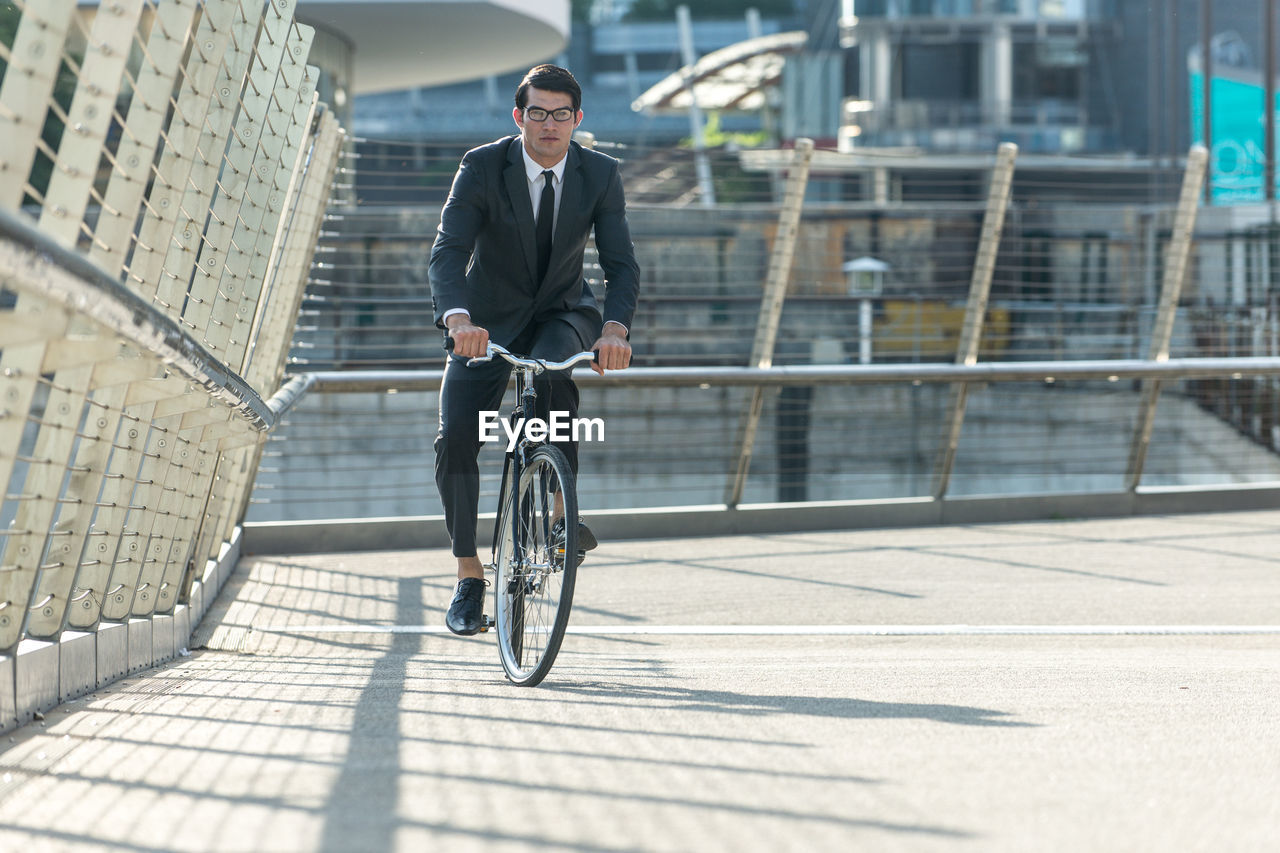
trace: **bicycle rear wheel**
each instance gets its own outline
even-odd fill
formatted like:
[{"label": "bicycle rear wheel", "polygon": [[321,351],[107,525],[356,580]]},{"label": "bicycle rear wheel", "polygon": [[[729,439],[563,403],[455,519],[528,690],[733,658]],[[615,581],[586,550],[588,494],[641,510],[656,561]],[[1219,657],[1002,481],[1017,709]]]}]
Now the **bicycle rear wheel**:
[{"label": "bicycle rear wheel", "polygon": [[[512,494],[505,495],[506,504],[501,514],[498,545],[496,552],[496,624],[502,665],[509,679],[519,685],[534,686],[541,682],[552,666],[560,648],[569,617],[577,569],[577,506],[574,476],[563,453],[557,448],[543,445],[532,452]],[[557,531],[555,505],[557,493],[563,498],[563,522]]]}]

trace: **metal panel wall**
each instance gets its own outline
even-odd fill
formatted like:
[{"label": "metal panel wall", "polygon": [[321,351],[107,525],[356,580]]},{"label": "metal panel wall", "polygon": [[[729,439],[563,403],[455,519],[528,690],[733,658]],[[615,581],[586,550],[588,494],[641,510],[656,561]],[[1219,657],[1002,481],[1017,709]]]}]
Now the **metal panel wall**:
[{"label": "metal panel wall", "polygon": [[[83,17],[69,0],[25,0],[12,42],[3,44],[4,76],[0,84],[0,133],[6,140],[0,177],[0,474],[6,489],[0,511],[0,696],[0,730],[19,724],[50,704],[180,651],[235,555],[239,524],[259,454],[257,447],[275,422],[282,366],[336,164],[342,131],[315,99],[317,71],[305,64],[314,31],[293,19],[294,0],[121,0]],[[253,359],[253,380],[240,378]]]}]

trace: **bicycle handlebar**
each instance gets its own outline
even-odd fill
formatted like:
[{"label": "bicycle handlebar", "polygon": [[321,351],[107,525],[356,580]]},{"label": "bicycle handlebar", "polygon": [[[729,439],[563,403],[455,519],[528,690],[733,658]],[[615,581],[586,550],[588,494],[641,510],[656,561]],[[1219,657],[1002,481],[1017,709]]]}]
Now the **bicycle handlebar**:
[{"label": "bicycle handlebar", "polygon": [[[514,366],[530,368],[539,373],[548,370],[557,371],[569,369],[581,363],[595,361],[599,353],[588,351],[580,352],[560,362],[551,362],[540,359],[522,357],[515,355],[505,348],[490,341],[486,347],[486,355],[469,359],[466,365],[471,366],[489,362],[496,354]],[[446,338],[445,349],[453,353],[453,338]]]}]

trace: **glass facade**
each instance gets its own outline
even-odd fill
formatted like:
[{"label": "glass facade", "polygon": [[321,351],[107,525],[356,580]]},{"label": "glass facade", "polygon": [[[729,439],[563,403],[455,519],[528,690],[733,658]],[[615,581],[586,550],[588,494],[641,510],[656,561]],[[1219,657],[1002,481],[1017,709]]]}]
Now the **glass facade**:
[{"label": "glass facade", "polygon": [[843,148],[909,146],[952,152],[988,151],[1001,141],[1015,141],[1027,152],[1060,153],[1114,150],[1119,147],[1121,117],[1110,94],[1118,84],[1111,58],[1119,21],[1107,17],[1113,4],[1099,0],[845,0],[840,37],[856,73],[847,74],[845,124],[840,135]]},{"label": "glass facade", "polygon": [[1108,18],[1114,14],[1114,0],[843,0],[844,17],[905,18],[966,18],[990,16],[1005,16],[1025,19],[1084,20]]}]

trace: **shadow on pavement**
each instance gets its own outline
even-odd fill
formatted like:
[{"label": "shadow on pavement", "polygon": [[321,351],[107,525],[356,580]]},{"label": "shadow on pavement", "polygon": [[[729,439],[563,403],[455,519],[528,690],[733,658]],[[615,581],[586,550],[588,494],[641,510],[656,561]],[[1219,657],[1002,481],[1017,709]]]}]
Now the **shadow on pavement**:
[{"label": "shadow on pavement", "polygon": [[[366,687],[362,690],[355,708],[346,756],[341,772],[331,788],[319,849],[326,851],[387,851],[396,849],[397,810],[401,769],[401,701],[406,689],[409,662],[422,648],[423,636],[419,634],[394,634],[387,652],[375,662]],[[421,620],[423,607],[421,578],[398,578],[397,619],[398,624],[415,624]],[[363,811],[358,816],[352,813],[351,802],[359,802]]]},{"label": "shadow on pavement", "polygon": [[553,693],[586,696],[614,700],[665,701],[670,709],[682,711],[703,711],[748,715],[790,714],[851,719],[924,719],[959,725],[1011,727],[1033,727],[1037,724],[1006,719],[1008,712],[959,705],[878,702],[841,697],[748,694],[730,691],[690,689],[671,686],[639,686],[623,682],[598,682],[594,684],[559,685],[544,683],[541,690]]}]

